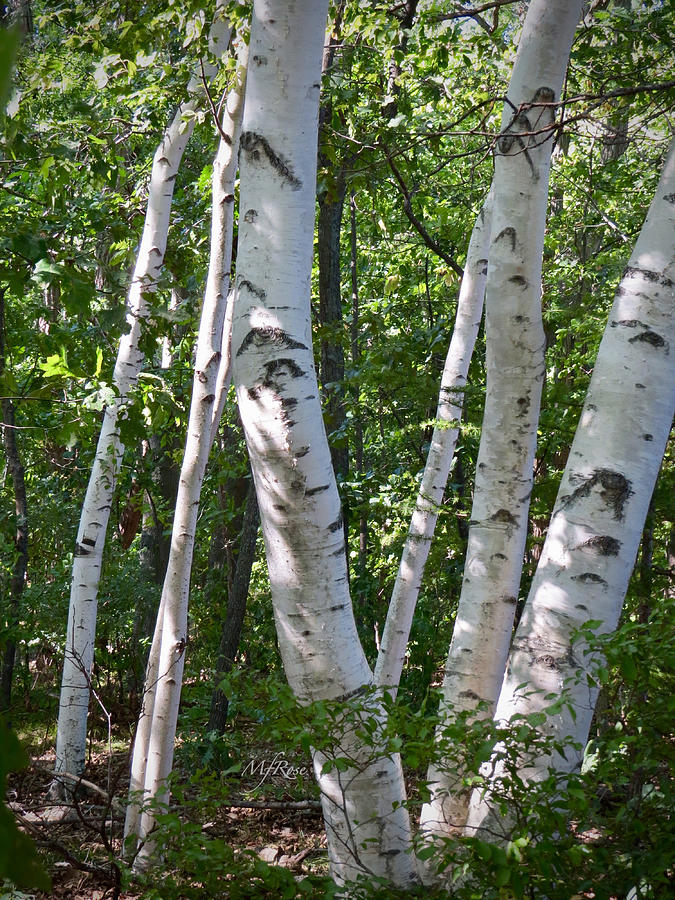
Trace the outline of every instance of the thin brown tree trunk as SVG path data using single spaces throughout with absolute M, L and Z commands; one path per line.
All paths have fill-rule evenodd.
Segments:
M 15 553 L 10 580 L 10 587 L 7 606 L 2 616 L 8 634 L 2 652 L 2 667 L 0 675 L 0 709 L 6 710 L 10 708 L 12 683 L 16 653 L 16 627 L 18 622 L 20 609 L 20 598 L 24 588 L 28 557 L 27 499 L 23 466 L 16 442 L 14 406 L 10 398 L 3 398 L 2 403 L 2 425 L 4 446 L 8 470 L 12 479 L 15 501 L 15 513 L 16 529 L 14 541 Z M 3 289 L 0 293 L 0 374 L 5 368 L 5 293 Z
M 244 518 L 231 588 L 228 593 L 227 608 L 218 653 L 214 683 L 218 684 L 221 677 L 231 671 L 239 648 L 245 613 L 252 566 L 254 561 L 259 524 L 259 514 L 254 484 L 251 480 L 247 496 Z M 227 695 L 217 686 L 213 693 L 207 730 L 222 733 L 225 729 L 229 703 Z

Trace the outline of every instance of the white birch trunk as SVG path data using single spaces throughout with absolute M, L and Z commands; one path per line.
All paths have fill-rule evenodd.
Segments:
M 488 264 L 487 256 L 491 229 L 491 195 L 489 195 L 474 225 L 468 249 L 466 262 L 458 299 L 456 318 L 442 377 L 434 430 L 416 503 L 402 555 L 390 603 L 375 671 L 375 683 L 393 692 L 397 688 L 403 667 L 409 634 L 441 503 L 446 486 L 458 436 L 468 372 L 482 315 Z
M 57 731 L 55 771 L 80 775 L 84 768 L 91 670 L 96 629 L 97 597 L 105 538 L 116 479 L 124 448 L 120 441 L 118 420 L 125 415 L 129 392 L 136 384 L 144 359 L 139 342 L 148 312 L 147 296 L 155 290 L 163 262 L 167 239 L 174 184 L 185 147 L 193 130 L 194 120 L 184 121 L 185 114 L 197 108 L 198 100 L 196 96 L 180 106 L 154 155 L 144 228 L 128 296 L 126 321 L 129 331 L 121 337 L 113 378 L 118 397 L 106 409 L 83 507 L 76 540 Z M 224 52 L 229 41 L 229 28 L 220 20 L 212 27 L 211 40 L 217 52 Z M 198 82 L 194 78 L 189 87 L 192 94 L 197 94 Z M 208 78 L 215 74 L 215 67 L 209 66 Z M 55 781 L 55 792 L 61 790 Z
M 599 633 L 611 632 L 616 627 L 641 538 L 641 533 L 675 411 L 675 145 L 674 141 L 643 228 L 616 293 L 533 583 L 514 641 L 496 713 L 497 720 L 507 722 L 514 716 L 542 711 L 551 704 L 545 695 L 566 693 L 571 705 L 547 720 L 546 730 L 557 739 L 586 744 L 598 692 L 591 676 L 598 657 L 584 654 L 585 642 L 573 642 L 573 634 L 589 620 L 600 621 Z M 541 758 L 520 774 L 524 780 L 537 781 L 547 776 L 550 765 L 562 773 L 578 770 L 582 758 L 570 748 L 565 757 Z M 499 822 L 486 799 L 474 794 L 468 826 L 499 828 Z
M 143 705 L 135 740 L 131 771 L 130 798 L 125 825 L 125 843 L 131 834 L 143 843 L 136 859 L 137 867 L 142 868 L 153 856 L 153 845 L 148 836 L 155 823 L 155 810 L 140 808 L 150 800 L 162 805 L 168 801 L 168 778 L 171 772 L 186 645 L 190 578 L 202 483 L 231 371 L 230 342 L 232 303 L 228 303 L 233 231 L 234 192 L 249 48 L 242 40 L 238 49 L 239 62 L 235 84 L 229 93 L 223 117 L 221 138 L 213 167 L 212 186 L 212 214 L 210 259 L 196 348 L 195 370 L 187 434 L 174 517 L 170 553 L 146 677 Z M 132 842 L 126 846 L 127 852 L 134 852 Z
M 279 644 L 288 681 L 299 700 L 340 699 L 365 692 L 373 678 L 357 635 L 348 588 L 341 508 L 323 423 L 311 343 L 310 298 L 315 206 L 318 111 L 322 52 L 327 16 L 327 0 L 255 0 L 252 24 L 251 57 L 241 148 L 241 190 L 235 312 L 232 338 L 234 378 L 258 497 Z M 333 876 L 343 881 L 374 874 L 405 885 L 415 877 L 413 861 L 408 853 L 410 834 L 407 812 L 400 805 L 405 796 L 400 760 L 363 748 L 349 732 L 340 739 L 355 766 L 347 772 L 322 773 L 323 758 L 317 753 L 314 764 L 321 790 Z
M 581 0 L 532 0 L 525 20 L 504 111 L 495 160 L 493 217 L 486 293 L 487 373 L 486 401 L 476 473 L 472 513 L 462 589 L 444 678 L 442 716 L 475 709 L 482 700 L 486 705 L 477 715 L 491 715 L 498 697 L 508 653 L 520 580 L 526 538 L 544 365 L 544 336 L 541 313 L 541 274 L 554 115 L 551 105 L 560 95 L 575 29 L 581 14 Z M 426 835 L 448 835 L 465 824 L 469 795 L 462 787 L 462 771 L 431 767 L 428 774 L 433 799 L 422 809 L 421 826 Z

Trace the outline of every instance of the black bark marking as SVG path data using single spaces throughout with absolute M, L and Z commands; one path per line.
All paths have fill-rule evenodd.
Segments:
M 80 543 L 76 543 L 74 554 L 75 557 L 82 557 L 90 555 L 92 551 L 87 547 Z
M 332 552 L 330 555 L 334 557 L 338 557 L 344 554 L 345 553 L 346 545 L 343 543 L 340 548 Z
M 305 373 L 292 359 L 283 358 L 264 364 L 265 376 L 262 383 L 265 387 L 272 388 L 277 387 L 277 380 L 280 375 L 289 375 L 294 378 L 303 376 Z M 292 406 L 297 404 L 297 400 L 293 400 L 293 398 L 288 398 L 287 402 Z
M 628 343 L 645 342 L 654 347 L 664 347 L 668 348 L 668 345 L 664 338 L 655 332 L 649 329 L 630 338 Z
M 577 604 L 575 605 L 575 609 L 577 609 L 582 610 L 587 612 L 588 611 L 588 607 L 584 604 Z
M 495 238 L 493 243 L 495 243 L 504 237 L 510 238 L 511 244 L 511 248 L 512 252 L 515 252 L 516 244 L 516 230 L 510 226 L 503 229 Z
M 518 525 L 518 520 L 507 510 L 503 508 L 500 509 L 490 517 L 490 521 L 512 525 Z
M 518 417 L 524 417 L 528 412 L 530 408 L 531 402 L 529 396 L 517 398 L 518 413 Z
M 506 555 L 503 554 L 499 552 L 498 552 L 494 554 L 493 553 L 492 558 L 503 560 L 507 558 Z
M 508 281 L 516 285 L 522 289 L 520 290 L 525 290 L 528 286 L 529 282 L 522 275 L 516 275 L 509 278 Z M 516 321 L 517 319 L 523 317 L 516 317 Z
M 551 669 L 558 669 L 558 663 L 554 657 L 549 654 L 545 655 L 539 656 L 534 659 L 535 664 L 541 665 Z
M 204 403 L 213 403 L 215 400 L 215 394 L 210 394 L 203 397 L 201 402 Z
M 635 387 L 638 389 L 646 389 L 646 387 L 644 384 L 640 383 L 635 383 Z
M 481 701 L 482 698 L 474 691 L 470 689 L 467 689 L 459 692 L 458 697 L 463 698 L 470 699 L 476 701 Z
M 258 212 L 254 209 L 248 209 L 245 213 L 243 217 L 245 222 L 250 223 L 254 223 L 258 216 Z
M 273 509 L 274 509 L 281 512 L 285 512 L 288 508 L 283 504 L 273 504 Z
M 588 583 L 607 584 L 606 580 L 594 573 L 589 572 L 585 572 L 575 576 L 570 579 L 584 584 Z
M 671 194 L 664 195 L 663 198 L 664 201 L 675 204 L 675 193 L 669 193 Z
M 310 451 L 310 446 L 305 446 L 295 451 L 294 455 L 297 460 L 307 455 Z
M 504 603 L 511 605 L 516 605 L 517 601 L 517 598 L 513 596 L 504 596 L 501 598 Z
M 341 513 L 340 516 L 333 522 L 328 525 L 328 530 L 333 533 L 337 531 L 343 527 L 343 518 Z
M 604 468 L 594 470 L 592 475 L 586 478 L 582 476 L 574 476 L 570 477 L 571 482 L 582 482 L 572 493 L 560 498 L 560 505 L 563 509 L 572 506 L 579 500 L 588 496 L 593 488 L 600 484 L 601 489 L 600 495 L 605 505 L 612 509 L 613 518 L 617 520 L 623 520 L 624 508 L 628 498 L 632 495 L 631 482 L 620 473 Z
M 484 258 L 480 258 L 476 263 L 476 268 L 477 274 L 482 275 L 486 275 L 488 270 L 488 260 Z M 482 210 L 481 213 L 482 216 Z
M 329 611 L 333 612 L 341 610 L 345 608 L 346 604 L 342 603 L 343 604 L 332 605 L 334 606 L 329 607 Z M 359 689 L 359 693 L 360 691 L 362 689 Z M 357 693 L 356 691 L 352 693 Z
M 231 193 L 227 193 L 223 198 L 223 202 L 226 203 L 233 203 L 235 199 L 235 195 Z
M 623 273 L 622 280 L 627 278 L 640 277 L 651 283 L 657 283 L 667 287 L 673 287 L 673 282 L 671 279 L 659 272 L 639 267 L 627 266 Z
M 328 483 L 327 485 L 321 485 L 313 488 L 309 488 L 305 490 L 305 497 L 309 497 L 327 490 L 331 487 Z
M 249 154 L 256 160 L 260 158 L 260 150 L 264 154 L 272 168 L 286 181 L 290 184 L 293 190 L 298 190 L 302 187 L 302 183 L 295 175 L 289 164 L 273 150 L 266 138 L 262 135 L 251 131 L 241 133 L 240 142 L 240 148 Z
M 95 540 L 87 537 L 82 538 L 82 544 L 84 544 L 88 546 L 93 547 L 95 546 L 96 542 Z
M 610 536 L 602 536 L 598 535 L 582 543 L 579 547 L 593 549 L 601 556 L 618 556 L 621 545 L 621 542 Z
M 653 435 L 649 433 L 645 433 L 644 435 L 643 433 L 643 439 L 648 442 L 653 441 Z
M 555 96 L 554 90 L 547 86 L 540 86 L 535 93 L 532 102 L 533 105 L 540 104 L 548 104 L 553 103 Z
M 253 57 L 253 62 L 258 66 L 262 66 L 267 65 L 268 61 L 266 57 L 262 55 L 255 54 Z
M 271 326 L 255 327 L 250 330 L 242 342 L 236 354 L 238 357 L 253 346 L 258 349 L 264 347 L 271 347 L 281 350 L 286 350 L 307 349 L 306 345 L 294 339 L 280 328 Z M 293 363 L 296 369 L 298 367 Z M 302 371 L 298 374 L 304 374 Z
M 249 292 L 253 294 L 257 297 L 262 301 L 266 300 L 267 295 L 265 290 L 255 285 L 247 279 L 241 279 L 239 282 L 239 288 L 246 288 Z

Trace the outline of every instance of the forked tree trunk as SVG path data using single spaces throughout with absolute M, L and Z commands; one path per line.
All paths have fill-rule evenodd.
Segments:
M 458 435 L 469 368 L 482 315 L 488 264 L 487 256 L 491 229 L 491 200 L 489 196 L 475 223 L 470 241 L 459 294 L 455 323 L 442 377 L 435 426 L 417 499 L 403 551 L 388 611 L 375 673 L 377 684 L 395 692 L 400 679 L 415 607 L 419 593 L 440 507 L 446 487 Z
M 342 699 L 364 692 L 373 680 L 357 635 L 348 589 L 342 514 L 322 417 L 311 345 L 310 292 L 314 227 L 318 109 L 322 52 L 328 0 L 255 0 L 250 54 L 258 63 L 249 74 L 241 153 L 241 196 L 233 348 L 234 379 L 258 497 L 279 645 L 288 681 L 299 700 Z M 361 746 L 348 727 L 339 756 L 351 755 L 354 765 L 345 771 L 322 772 L 325 758 L 315 753 L 314 766 L 321 790 L 332 874 L 342 881 L 362 875 L 378 875 L 404 885 L 416 877 L 409 853 L 410 833 L 407 811 L 399 805 L 406 798 L 400 760 Z
M 493 215 L 486 294 L 487 374 L 486 401 L 476 472 L 474 495 L 462 590 L 444 677 L 442 716 L 475 709 L 482 700 L 486 705 L 478 714 L 491 716 L 498 697 L 508 653 L 523 561 L 544 368 L 544 335 L 541 312 L 541 271 L 553 132 L 554 108 L 562 87 L 574 33 L 581 14 L 581 0 L 532 0 L 524 24 L 503 113 L 501 135 L 496 144 Z M 433 800 L 423 806 L 421 827 L 427 835 L 448 835 L 465 824 L 469 797 L 462 785 L 463 772 L 430 767 L 428 778 Z
M 587 740 L 598 691 L 592 675 L 598 656 L 585 653 L 587 644 L 573 636 L 589 620 L 599 622 L 598 633 L 612 632 L 616 627 L 639 546 L 642 531 L 675 410 L 675 145 L 674 141 L 643 228 L 616 293 L 535 576 L 515 638 L 496 713 L 498 721 L 542 711 L 550 705 L 550 695 L 565 695 L 571 704 L 547 719 L 546 731 L 559 740 L 571 739 L 583 748 Z M 578 770 L 582 756 L 569 747 L 565 757 L 541 758 L 519 774 L 526 782 L 546 778 L 550 766 L 563 773 Z M 500 820 L 485 797 L 473 796 L 469 827 L 508 831 L 508 822 Z M 497 765 L 493 777 L 502 775 Z M 527 682 L 527 691 L 518 689 Z
M 91 670 L 96 629 L 97 597 L 105 538 L 117 474 L 124 449 L 120 439 L 119 421 L 126 413 L 129 393 L 136 383 L 144 360 L 140 340 L 149 309 L 147 297 L 156 289 L 165 253 L 174 185 L 181 159 L 194 126 L 193 117 L 185 121 L 184 116 L 198 107 L 199 80 L 194 78 L 189 87 L 194 97 L 180 106 L 155 153 L 152 170 L 144 229 L 127 300 L 127 323 L 129 331 L 121 337 L 113 378 L 117 398 L 106 408 L 76 538 L 57 731 L 55 771 L 80 774 L 84 767 Z M 213 24 L 210 38 L 214 52 L 218 55 L 226 51 L 230 33 L 228 25 L 218 18 Z M 62 793 L 62 786 L 57 780 L 53 786 L 53 793 Z M 213 77 L 217 67 L 208 65 L 208 78 Z
M 153 856 L 154 844 L 149 835 L 155 824 L 156 809 L 141 809 L 141 803 L 152 800 L 159 804 L 168 802 L 168 778 L 172 769 L 175 736 L 187 639 L 187 622 L 190 579 L 201 488 L 215 432 L 230 371 L 230 340 L 232 304 L 227 304 L 232 251 L 234 192 L 247 63 L 247 46 L 241 41 L 236 82 L 229 94 L 223 117 L 221 138 L 213 169 L 211 246 L 209 267 L 197 342 L 195 368 L 186 443 L 181 470 L 172 533 L 170 553 L 148 665 L 142 706 L 134 744 L 130 786 L 130 798 L 125 825 L 125 843 L 132 834 L 137 836 L 140 846 L 135 865 L 142 869 Z M 134 847 L 127 843 L 126 850 L 132 852 Z

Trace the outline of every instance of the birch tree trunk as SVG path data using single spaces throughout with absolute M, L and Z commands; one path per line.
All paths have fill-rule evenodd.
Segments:
M 120 440 L 119 421 L 126 413 L 129 392 L 136 384 L 144 359 L 139 343 L 148 310 L 148 297 L 156 288 L 165 253 L 174 185 L 181 159 L 194 125 L 192 116 L 186 123 L 184 117 L 198 106 L 199 81 L 195 77 L 188 88 L 194 97 L 180 106 L 155 153 L 152 169 L 144 228 L 127 300 L 127 333 L 121 338 L 113 379 L 117 395 L 115 401 L 106 408 L 76 538 L 57 731 L 55 771 L 81 775 L 84 767 L 91 670 L 96 627 L 97 597 L 104 543 L 116 479 L 124 447 Z M 224 52 L 229 41 L 229 27 L 219 18 L 212 26 L 210 40 L 215 54 Z M 213 77 L 217 67 L 208 65 L 207 77 Z M 57 780 L 53 786 L 53 793 L 62 792 L 62 787 Z
M 187 639 L 187 622 L 190 579 L 201 488 L 216 426 L 213 419 L 223 411 L 218 395 L 223 396 L 229 382 L 232 303 L 227 304 L 231 263 L 235 180 L 249 49 L 242 40 L 239 47 L 239 61 L 235 84 L 229 93 L 223 117 L 222 134 L 213 168 L 212 189 L 213 205 L 209 269 L 197 341 L 195 367 L 187 436 L 179 482 L 168 563 L 146 677 L 143 702 L 136 735 L 132 760 L 129 803 L 125 825 L 125 840 L 136 834 L 141 846 L 135 863 L 140 868 L 144 867 L 153 855 L 154 845 L 148 836 L 155 823 L 155 809 L 140 809 L 151 799 L 159 805 L 168 802 L 168 778 L 172 769 L 175 736 Z
M 314 227 L 318 109 L 322 52 L 328 0 L 299 0 L 292 5 L 279 0 L 256 0 L 252 20 L 251 57 L 256 63 L 249 76 L 241 147 L 241 194 L 235 312 L 232 343 L 234 379 L 258 497 L 279 645 L 288 681 L 299 700 L 344 699 L 366 692 L 373 678 L 358 639 L 348 590 L 342 514 L 322 417 L 311 344 L 310 293 Z M 406 795 L 399 758 L 365 748 L 347 727 L 337 754 L 353 761 L 348 771 L 322 772 L 326 758 L 316 752 L 313 765 L 321 788 L 332 873 L 340 881 L 375 875 L 406 885 L 415 878 L 407 813 L 401 805 Z
M 455 324 L 442 375 L 435 426 L 419 491 L 392 594 L 375 671 L 376 683 L 394 692 L 399 683 L 415 607 L 418 597 L 442 499 L 446 486 L 457 440 L 469 367 L 482 315 L 488 264 L 487 256 L 491 229 L 491 199 L 489 195 L 473 227 L 459 294 Z
M 502 118 L 502 128 L 495 155 L 494 204 L 486 294 L 487 370 L 486 402 L 476 473 L 474 495 L 462 590 L 444 678 L 442 716 L 486 706 L 477 715 L 491 715 L 497 700 L 507 658 L 523 563 L 544 366 L 544 335 L 540 305 L 542 260 L 554 115 L 552 105 L 560 95 L 575 29 L 581 14 L 581 0 L 532 0 L 524 24 Z M 422 809 L 421 826 L 426 835 L 447 835 L 465 824 L 469 796 L 462 788 L 462 771 L 446 772 L 432 765 L 428 774 L 433 798 Z
M 600 622 L 599 633 L 612 632 L 617 625 L 655 483 L 675 411 L 675 146 L 673 142 L 653 201 L 634 250 L 618 288 L 560 488 L 540 560 L 514 641 L 495 717 L 501 721 L 543 710 L 549 705 L 546 694 L 565 695 L 570 705 L 547 719 L 547 731 L 558 740 L 569 738 L 584 747 L 588 736 L 598 692 L 592 678 L 598 655 L 585 653 L 586 643 L 572 638 L 589 619 Z M 582 754 L 569 749 L 565 757 L 541 758 L 520 774 L 526 782 L 546 778 L 550 766 L 563 773 L 578 770 Z M 508 830 L 491 808 L 488 799 L 476 794 L 473 798 L 468 826 Z M 526 681 L 527 692 L 518 689 Z

